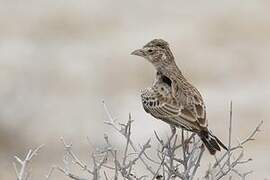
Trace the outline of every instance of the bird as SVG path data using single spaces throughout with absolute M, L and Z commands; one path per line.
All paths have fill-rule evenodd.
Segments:
M 199 91 L 186 79 L 177 65 L 173 54 L 169 46 L 169 43 L 162 39 L 153 39 L 141 48 L 134 51 L 130 54 L 142 57 L 152 64 L 156 70 L 156 74 L 155 79 L 151 87 L 141 90 L 141 99 L 144 110 L 155 118 L 163 121 L 174 127 L 182 128 L 189 131 L 194 132 L 198 135 L 211 154 L 214 155 L 217 151 L 221 151 L 221 147 L 227 151 L 227 147 L 208 129 L 208 121 L 206 115 L 206 107 Z

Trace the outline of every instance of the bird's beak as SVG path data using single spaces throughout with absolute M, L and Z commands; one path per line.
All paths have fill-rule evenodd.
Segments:
M 138 49 L 134 51 L 130 54 L 133 55 L 140 56 L 144 56 L 145 54 L 143 50 L 142 49 Z

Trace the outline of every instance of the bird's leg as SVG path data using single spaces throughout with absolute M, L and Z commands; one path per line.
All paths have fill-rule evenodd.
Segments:
M 176 127 L 172 125 L 170 125 L 171 130 L 172 134 L 171 138 L 172 137 L 175 135 L 176 131 Z
M 171 136 L 169 138 L 167 143 L 165 144 L 168 145 L 169 144 L 175 135 L 176 133 L 176 127 L 172 125 L 170 125 L 172 135 L 171 133 Z
M 176 133 L 176 127 L 172 125 L 170 125 L 171 131 L 171 136 L 169 137 L 167 141 L 162 148 L 162 151 L 164 151 L 164 149 L 169 147 L 170 145 L 171 140 L 172 140 Z

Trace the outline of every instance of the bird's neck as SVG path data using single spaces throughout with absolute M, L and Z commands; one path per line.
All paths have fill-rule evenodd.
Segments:
M 157 71 L 170 78 L 171 77 L 176 75 L 177 76 L 182 76 L 182 72 L 181 71 L 178 67 L 174 61 L 172 62 L 166 66 L 163 66 L 157 67 Z

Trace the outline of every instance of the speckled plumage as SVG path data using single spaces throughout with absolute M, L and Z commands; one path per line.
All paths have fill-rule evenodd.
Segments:
M 184 128 L 190 131 L 196 132 L 201 138 L 204 143 L 209 150 L 211 154 L 215 154 L 216 151 L 220 149 L 219 145 L 226 149 L 226 147 L 213 135 L 207 129 L 208 124 L 206 116 L 206 109 L 201 95 L 197 89 L 187 81 L 176 64 L 172 53 L 167 42 L 161 39 L 154 39 L 148 43 L 141 49 L 136 50 L 132 54 L 144 57 L 146 59 L 152 64 L 153 64 L 157 71 L 155 80 L 152 86 L 143 90 L 141 96 L 143 106 L 146 112 L 159 119 L 171 125 Z
M 179 127 L 183 127 L 186 129 L 194 131 L 199 131 L 203 128 L 207 127 L 205 108 L 201 97 L 197 90 L 188 84 L 186 84 L 184 88 L 183 85 L 179 86 L 180 82 L 184 84 L 180 79 L 172 80 L 174 85 L 171 86 L 164 82 L 163 75 L 157 75 L 156 78 L 157 78 L 152 86 L 142 91 L 141 97 L 143 106 L 146 111 L 155 117 L 175 126 Z M 173 86 L 176 89 L 172 89 Z

